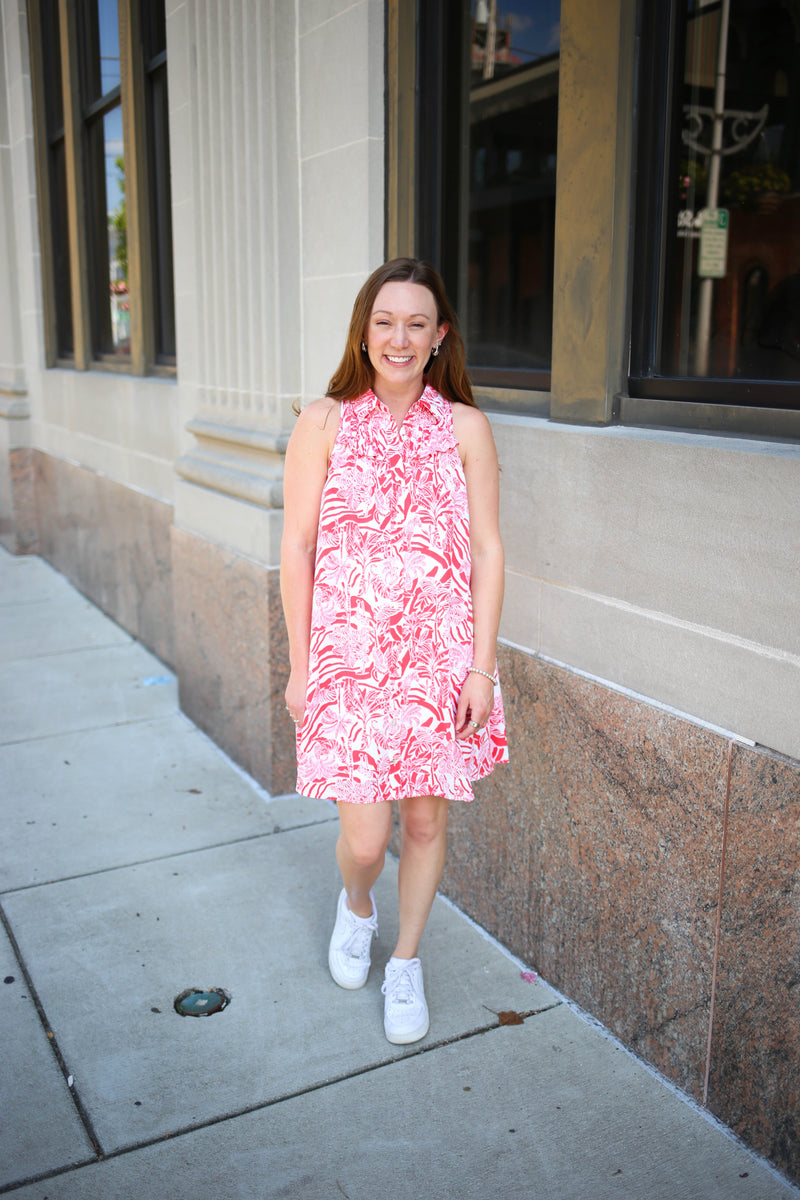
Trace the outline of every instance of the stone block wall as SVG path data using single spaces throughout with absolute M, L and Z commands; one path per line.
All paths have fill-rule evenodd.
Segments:
M 34 449 L 33 454 L 36 519 L 39 553 L 106 613 L 171 666 L 175 664 L 175 642 L 172 599 L 172 567 L 170 545 L 171 505 L 118 483 L 94 471 Z
M 451 845 L 442 891 L 548 981 L 598 1019 L 625 1043 L 794 1178 L 800 1177 L 800 1014 L 796 1000 L 800 969 L 800 763 L 750 746 L 531 655 L 503 646 L 500 663 L 512 761 L 476 786 L 476 802 L 451 806 Z
M 177 668 L 181 706 L 189 717 L 274 795 L 295 790 L 294 727 L 285 710 L 283 695 L 288 677 L 288 650 L 281 603 L 278 572 L 174 527 L 172 533 Z

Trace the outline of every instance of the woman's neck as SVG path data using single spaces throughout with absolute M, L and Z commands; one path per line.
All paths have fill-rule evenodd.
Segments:
M 377 398 L 388 410 L 400 426 L 410 409 L 424 392 L 424 383 L 411 389 L 406 388 L 395 390 L 380 384 L 375 388 L 373 384 L 373 390 Z

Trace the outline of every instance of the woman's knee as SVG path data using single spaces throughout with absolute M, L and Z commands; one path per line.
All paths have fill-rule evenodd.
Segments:
M 366 869 L 384 861 L 389 839 L 357 834 L 354 837 L 352 833 L 348 836 L 342 834 L 342 838 L 347 855 L 353 865 L 359 869 Z
M 342 847 L 353 865 L 358 868 L 367 868 L 383 862 L 388 846 L 391 829 L 391 813 L 386 820 L 381 819 L 379 815 L 370 813 L 359 819 L 360 814 L 349 813 L 340 820 L 340 835 Z
M 403 839 L 411 841 L 420 846 L 432 845 L 446 836 L 448 809 L 448 802 L 440 798 L 426 797 L 407 800 L 401 805 L 401 822 Z

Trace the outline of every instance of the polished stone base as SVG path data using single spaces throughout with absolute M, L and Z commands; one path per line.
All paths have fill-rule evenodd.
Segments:
M 293 791 L 296 780 L 294 725 L 285 710 L 284 696 L 288 667 L 288 649 L 282 612 L 278 569 L 269 569 L 185 531 L 172 528 L 176 638 L 176 660 L 182 709 L 238 763 L 274 794 Z
M 503 647 L 500 659 L 512 762 L 476 786 L 476 802 L 451 805 L 451 841 L 443 891 L 560 990 L 598 1018 L 627 1045 L 717 1115 L 791 1176 L 800 1178 L 800 1088 L 796 1066 L 800 1058 L 800 1010 L 796 999 L 800 970 L 800 765 L 762 750 L 730 743 L 724 736 L 519 651 Z
M 33 456 L 38 552 L 98 606 L 169 665 L 174 664 L 174 640 L 169 532 L 172 519 L 172 506 L 84 468 L 35 450 Z
M 709 1105 L 722 1120 L 794 1178 L 800 1180 L 800 906 L 800 771 L 796 762 L 738 746 L 733 751 L 710 1074 Z
M 33 453 L 27 446 L 8 449 L 2 456 L 0 467 L 0 544 L 14 554 L 37 553 L 37 541 L 34 484 Z

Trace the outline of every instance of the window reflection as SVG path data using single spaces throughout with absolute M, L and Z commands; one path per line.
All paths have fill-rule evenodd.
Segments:
M 800 379 L 800 45 L 800 22 L 788 4 L 759 0 L 686 0 L 680 127 L 674 130 L 676 227 L 667 240 L 671 292 L 665 311 L 664 374 L 787 381 Z M 727 249 L 720 234 L 718 260 L 708 253 L 706 224 L 712 225 L 712 237 L 727 231 Z
M 120 85 L 120 65 L 118 11 L 117 0 L 97 0 L 97 16 L 99 32 L 99 60 L 100 94 L 105 95 Z
M 87 150 L 87 193 L 90 216 L 89 243 L 93 349 L 98 356 L 130 354 L 130 307 L 128 287 L 127 224 L 125 189 L 125 162 L 120 88 L 120 57 L 117 0 L 83 0 L 83 69 Z
M 522 0 L 503 10 L 490 0 L 477 0 L 471 6 L 470 89 L 469 225 L 467 255 L 467 339 L 471 364 L 548 371 L 551 355 L 557 111 L 561 0 Z
M 117 106 L 106 114 L 103 122 L 109 262 L 110 348 L 114 353 L 130 353 L 130 311 L 128 283 L 127 221 L 125 189 L 125 172 L 121 108 Z

